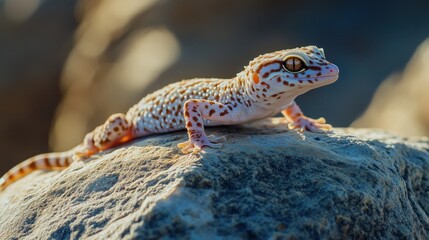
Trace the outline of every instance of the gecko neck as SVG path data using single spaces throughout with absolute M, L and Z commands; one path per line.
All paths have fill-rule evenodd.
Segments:
M 237 76 L 232 79 L 236 82 L 240 83 L 241 88 L 244 95 L 249 99 L 257 106 L 264 109 L 269 110 L 282 109 L 290 105 L 294 100 L 298 96 L 308 91 L 309 89 L 305 91 L 301 89 L 299 91 L 295 91 L 286 89 L 278 94 L 280 96 L 281 94 L 281 99 L 271 98 L 260 92 L 258 88 L 254 86 L 253 81 L 250 77 L 253 74 L 247 70 L 249 69 L 245 69 L 245 70 L 237 74 Z
M 243 71 L 239 73 L 232 79 L 232 82 L 235 82 L 239 87 L 239 91 L 248 99 L 252 101 L 253 102 L 257 102 L 257 100 L 256 96 L 253 92 L 252 89 L 252 85 L 251 81 L 247 75 L 245 71 Z
M 253 100 L 249 94 L 250 93 L 248 88 L 247 81 L 238 74 L 237 76 L 231 79 L 224 80 L 219 86 L 218 90 L 221 101 L 225 103 L 230 103 L 234 105 L 234 103 L 242 103 L 248 105 L 249 101 L 253 101 Z

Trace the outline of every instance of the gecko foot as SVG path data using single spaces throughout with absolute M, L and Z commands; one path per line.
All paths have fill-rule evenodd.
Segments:
M 298 129 L 301 131 L 307 130 L 306 131 L 316 132 L 320 133 L 329 131 L 333 128 L 330 124 L 326 124 L 326 120 L 322 117 L 317 119 L 308 118 L 310 117 L 300 116 L 297 120 L 293 122 L 288 125 L 289 129 Z
M 223 142 L 227 140 L 224 136 L 220 137 L 217 137 L 213 135 L 208 135 L 210 136 L 202 136 L 199 138 L 193 138 L 185 142 L 181 143 L 180 142 L 177 146 L 181 149 L 182 153 L 187 154 L 189 153 L 196 154 L 201 151 L 203 147 L 207 146 L 213 148 L 221 148 L 222 146 L 223 145 L 219 142 Z

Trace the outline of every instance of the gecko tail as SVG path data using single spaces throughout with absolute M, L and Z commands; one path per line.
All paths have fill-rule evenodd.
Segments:
M 71 150 L 66 152 L 62 152 L 42 154 L 32 157 L 22 162 L 11 169 L 5 174 L 0 179 L 0 191 L 4 190 L 7 186 L 36 170 L 51 170 L 62 169 L 68 167 L 73 161 L 73 154 Z

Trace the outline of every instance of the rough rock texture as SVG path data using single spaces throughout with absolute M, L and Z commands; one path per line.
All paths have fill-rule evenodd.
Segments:
M 247 125 L 207 129 L 211 133 L 227 136 L 228 140 L 221 150 L 207 149 L 205 154 L 182 156 L 175 145 L 187 138 L 185 132 L 181 132 L 145 138 L 111 151 L 102 154 L 86 162 L 78 162 L 62 172 L 37 172 L 17 182 L 0 194 L 0 239 L 129 239 L 165 237 L 186 237 L 192 239 L 213 238 L 312 239 L 324 238 L 337 239 L 349 238 L 358 239 L 427 239 L 429 235 L 429 138 L 408 139 L 400 138 L 381 131 L 361 129 L 336 129 L 330 134 L 300 133 L 287 130 L 282 119 L 273 119 Z
M 354 127 L 363 127 L 380 128 L 400 134 L 404 136 L 429 136 L 429 96 L 428 92 L 429 86 L 429 38 L 419 46 L 414 55 L 407 65 L 406 69 L 400 74 L 393 75 L 384 81 L 377 91 L 370 105 L 364 114 L 351 125 Z

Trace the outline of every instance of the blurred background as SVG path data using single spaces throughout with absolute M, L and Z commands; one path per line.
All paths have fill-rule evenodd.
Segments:
M 410 1 L 398 3 L 394 1 L 306 1 L 244 0 L 240 1 L 220 0 L 124 0 L 0 0 L 0 142 L 0 169 L 2 173 L 24 159 L 43 152 L 66 150 L 80 143 L 85 133 L 102 123 L 111 113 L 124 112 L 145 95 L 169 83 L 196 77 L 231 78 L 257 55 L 272 51 L 306 45 L 324 47 L 327 59 L 340 67 L 340 78 L 335 84 L 309 92 L 296 100 L 306 115 L 312 117 L 324 116 L 335 127 L 372 127 L 383 128 L 405 136 L 429 136 L 429 39 L 429 1 Z

